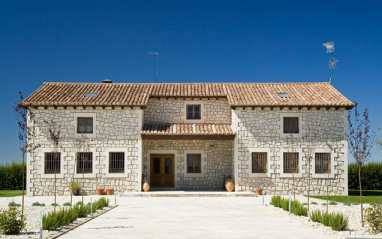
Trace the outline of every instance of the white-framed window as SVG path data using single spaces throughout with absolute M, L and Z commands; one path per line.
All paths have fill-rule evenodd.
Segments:
M 70 158 L 69 160 L 70 162 L 71 157 L 70 157 L 66 157 L 64 151 L 60 150 L 56 152 L 51 148 L 39 148 L 38 156 L 39 172 L 40 176 L 41 174 L 41 178 L 64 178 L 64 174 L 68 173 L 67 172 L 67 168 L 66 163 L 64 166 L 64 162 L 69 162 L 68 161 L 68 158 Z
M 98 124 L 97 118 L 97 114 L 93 112 L 79 112 L 73 114 L 74 116 L 72 121 L 71 124 L 74 128 L 75 132 L 75 137 L 78 137 L 85 136 L 88 138 L 95 138 L 98 132 L 97 128 Z
M 127 148 L 107 148 L 105 153 L 106 155 L 106 177 L 126 177 L 129 171 L 127 167 L 127 163 L 128 159 L 127 154 L 128 156 Z
M 271 153 L 269 148 L 250 148 L 249 151 L 249 163 L 250 161 L 249 176 L 252 177 L 269 177 L 270 175 L 270 166 L 271 164 L 270 159 L 270 155 Z
M 328 148 L 317 148 L 314 150 L 313 157 L 311 163 L 311 168 L 312 178 L 332 178 L 334 177 L 334 173 L 335 155 L 334 151 Z
M 184 156 L 185 160 L 184 165 L 185 163 L 184 173 L 185 177 L 204 177 L 204 168 L 206 164 L 206 155 L 203 150 L 184 150 Z
M 290 138 L 288 137 L 295 138 L 301 138 L 302 136 L 302 126 L 306 122 L 304 122 L 302 117 L 302 113 L 292 112 L 283 112 L 281 113 L 280 114 L 280 136 L 283 138 Z
M 184 104 L 182 109 L 183 121 L 186 123 L 203 123 L 204 121 L 204 112 L 205 114 L 204 102 L 202 101 L 183 101 L 183 105 Z
M 95 148 L 89 148 L 89 149 L 78 151 L 73 152 L 73 157 L 75 161 L 75 172 L 74 177 L 77 178 L 96 178 L 96 175 L 99 169 L 97 169 L 97 163 L 96 161 L 97 157 L 97 153 Z
M 303 157 L 301 148 L 296 148 L 298 149 L 282 149 L 280 152 L 280 177 L 302 177 L 302 157 Z

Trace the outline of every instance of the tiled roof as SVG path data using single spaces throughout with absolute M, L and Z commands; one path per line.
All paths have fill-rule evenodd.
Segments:
M 146 106 L 150 97 L 226 97 L 230 106 L 344 106 L 350 108 L 355 105 L 344 96 L 329 83 L 324 82 L 322 83 L 45 83 L 28 97 L 23 101 L 24 105 L 108 105 L 135 106 Z M 291 97 L 282 98 L 277 94 L 281 92 L 287 93 Z M 95 97 L 86 97 L 86 93 L 96 93 Z
M 141 133 L 144 135 L 235 135 L 230 125 L 226 124 L 169 124 L 146 124 L 143 129 Z

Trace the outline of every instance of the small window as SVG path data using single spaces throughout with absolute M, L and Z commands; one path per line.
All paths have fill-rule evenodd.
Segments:
M 78 117 L 77 124 L 77 133 L 93 133 L 93 118 L 91 117 Z
M 45 161 L 44 165 L 45 165 L 44 173 L 47 174 L 51 174 L 60 173 L 60 153 L 45 153 Z
M 124 152 L 110 152 L 109 155 L 109 173 L 124 173 L 125 166 L 124 159 Z
M 299 172 L 299 168 L 298 164 L 299 160 L 299 153 L 284 153 L 283 158 L 283 172 L 286 173 L 297 173 Z
M 283 98 L 287 98 L 290 97 L 288 93 L 282 92 L 278 92 L 280 93 L 276 93 L 280 96 L 279 97 Z
M 92 173 L 92 153 L 90 152 L 81 152 L 77 153 L 77 172 L 78 174 L 87 173 Z
M 267 173 L 267 153 L 259 153 L 255 152 L 257 153 L 252 153 L 252 173 Z
M 201 154 L 188 154 L 187 157 L 187 173 L 201 173 Z
M 85 97 L 94 97 L 98 94 L 95 92 L 90 92 L 86 93 Z
M 330 165 L 331 157 L 330 153 L 316 153 L 315 156 L 315 173 L 317 174 L 321 174 L 330 173 Z
M 283 124 L 284 128 L 282 132 L 290 134 L 289 133 L 293 134 L 294 133 L 298 134 L 299 132 L 299 118 L 297 117 L 284 117 L 283 120 L 284 121 Z
M 187 119 L 201 119 L 201 114 L 200 109 L 201 111 L 201 105 L 187 105 Z

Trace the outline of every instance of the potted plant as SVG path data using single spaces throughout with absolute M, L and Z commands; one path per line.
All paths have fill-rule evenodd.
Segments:
M 108 195 L 113 195 L 114 191 L 114 189 L 113 188 L 110 188 L 106 189 L 107 196 Z
M 97 191 L 98 196 L 99 195 L 103 195 L 104 193 L 104 189 L 102 188 L 98 188 L 96 189 Z
M 81 187 L 79 182 L 72 182 L 70 186 L 74 196 L 75 194 L 76 196 L 80 195 L 80 193 Z
M 256 194 L 258 195 L 262 195 L 263 191 L 263 188 L 256 188 Z

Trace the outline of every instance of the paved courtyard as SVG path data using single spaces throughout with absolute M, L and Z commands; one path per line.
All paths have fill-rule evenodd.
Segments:
M 120 197 L 117 202 L 119 206 L 107 213 L 102 215 L 64 235 L 60 238 L 171 238 L 296 238 L 331 238 L 330 235 L 325 235 L 317 229 L 310 228 L 296 220 L 290 218 L 284 213 L 262 205 L 262 198 L 240 197 L 146 197 Z

